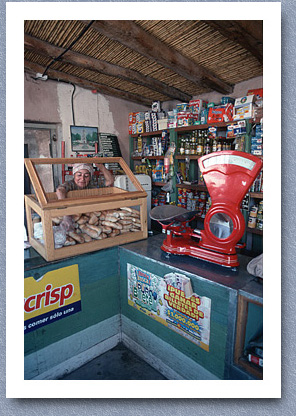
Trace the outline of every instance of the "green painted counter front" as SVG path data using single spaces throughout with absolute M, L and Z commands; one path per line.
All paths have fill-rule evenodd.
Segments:
M 75 342 L 80 343 L 77 334 L 84 334 L 88 328 L 100 328 L 99 324 L 107 321 L 114 317 L 119 316 L 120 310 L 119 288 L 118 265 L 118 247 L 112 248 L 75 257 L 56 262 L 48 263 L 44 261 L 37 267 L 25 267 L 25 279 L 31 276 L 38 278 L 48 272 L 72 265 L 78 264 L 81 299 L 81 311 L 52 323 L 45 326 L 32 332 L 25 334 L 24 340 L 25 358 L 51 346 L 53 355 L 60 353 L 56 346 L 58 345 L 65 350 L 63 343 L 67 343 L 67 339 L 72 340 L 71 336 L 76 335 Z M 118 334 L 120 331 L 119 318 L 113 324 L 104 326 L 104 333 L 99 333 L 91 336 L 90 344 L 89 345 L 84 338 L 83 342 L 87 348 L 91 348 L 93 343 L 98 343 Z M 40 372 L 39 368 L 34 369 L 30 363 L 27 369 L 28 378 L 35 376 Z M 61 360 L 67 359 L 67 353 L 61 353 Z M 78 345 L 74 352 L 80 353 Z M 35 361 L 28 359 L 28 362 Z
M 171 330 L 160 323 L 142 313 L 128 304 L 127 289 L 127 264 L 129 263 L 158 276 L 162 277 L 169 272 L 175 271 L 180 273 L 180 270 L 168 268 L 165 264 L 151 260 L 125 250 L 120 250 L 120 273 L 122 314 L 142 327 L 146 329 L 190 358 L 213 374 L 222 379 L 224 378 L 227 339 L 229 308 L 230 302 L 229 298 L 230 294 L 229 289 L 214 284 L 189 273 L 183 272 L 186 276 L 191 278 L 192 287 L 194 292 L 200 296 L 204 296 L 211 299 L 211 316 L 209 353 L 187 339 Z M 136 342 L 140 344 L 143 340 L 139 332 L 132 331 L 129 335 Z M 149 339 L 147 339 L 145 343 L 149 345 Z M 127 332 L 128 328 L 123 330 Z

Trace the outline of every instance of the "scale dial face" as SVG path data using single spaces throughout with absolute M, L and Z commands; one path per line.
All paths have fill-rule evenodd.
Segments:
M 209 225 L 210 230 L 215 237 L 221 239 L 226 239 L 232 234 L 233 230 L 233 222 L 229 215 L 225 213 L 220 212 L 213 215 L 210 220 Z
M 254 167 L 256 163 L 253 161 L 249 159 L 245 158 L 241 156 L 229 154 L 223 154 L 221 155 L 217 155 L 208 158 L 203 161 L 203 165 L 205 169 L 206 169 L 214 165 L 234 165 L 242 167 L 247 169 L 251 171 Z

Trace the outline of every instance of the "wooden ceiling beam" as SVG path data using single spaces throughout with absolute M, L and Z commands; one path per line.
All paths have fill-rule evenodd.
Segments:
M 194 62 L 177 51 L 171 48 L 155 37 L 144 30 L 132 21 L 122 20 L 97 20 L 92 25 L 90 30 L 95 30 L 101 33 L 107 37 L 118 42 L 151 60 L 152 60 L 191 81 L 200 87 L 212 89 L 223 94 L 228 94 L 233 92 L 233 87 L 220 79 L 208 70 Z M 89 22 L 85 21 L 86 25 Z
M 205 20 L 204 22 L 214 29 L 220 33 L 226 38 L 238 44 L 251 53 L 258 61 L 261 65 L 263 62 L 263 21 L 235 21 L 227 20 L 211 21 Z
M 49 79 L 57 81 L 62 81 L 68 83 L 77 85 L 83 88 L 92 90 L 96 90 L 100 93 L 113 96 L 130 101 L 135 102 L 139 104 L 151 107 L 151 100 L 150 100 L 138 95 L 120 90 L 116 88 L 111 87 L 98 83 L 93 82 L 86 79 L 71 75 L 60 71 L 49 69 L 47 73 Z M 45 68 L 38 64 L 31 62 L 25 60 L 24 65 L 25 69 L 38 73 L 42 74 Z
M 125 80 L 148 88 L 172 99 L 179 100 L 183 102 L 191 99 L 190 95 L 183 92 L 151 77 L 143 75 L 136 71 L 93 58 L 92 57 L 69 50 L 63 55 L 59 61 L 71 64 L 75 66 L 81 67 L 99 72 L 111 76 L 120 78 Z M 58 47 L 29 35 L 25 34 L 24 39 L 25 50 L 29 50 L 39 54 L 53 59 L 56 58 L 63 53 L 65 49 Z

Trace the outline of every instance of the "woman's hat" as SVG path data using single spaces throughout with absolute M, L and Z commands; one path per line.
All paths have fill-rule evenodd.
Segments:
M 82 170 L 87 170 L 90 174 L 92 177 L 93 173 L 93 167 L 89 164 L 77 163 L 79 164 L 73 164 L 73 175 L 79 171 Z

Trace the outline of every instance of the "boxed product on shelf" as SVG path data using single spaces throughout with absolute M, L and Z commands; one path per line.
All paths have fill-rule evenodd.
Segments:
M 178 103 L 176 106 L 178 112 L 188 111 L 189 109 L 189 104 L 187 103 Z
M 138 122 L 142 122 L 145 121 L 145 113 L 143 112 L 137 112 L 136 115 L 136 120 L 137 124 Z
M 151 110 L 152 108 L 152 112 L 156 112 L 156 113 L 161 111 L 161 106 L 160 101 L 155 101 L 152 103 Z
M 130 126 L 131 125 L 135 123 L 136 123 L 136 113 L 134 112 L 130 112 L 128 118 Z
M 195 100 L 190 100 L 189 103 L 189 109 L 192 113 L 196 113 L 201 114 L 199 113 L 203 110 L 202 109 L 206 108 L 206 107 L 208 103 L 207 101 L 201 99 L 197 99 Z
M 137 134 L 141 134 L 145 132 L 144 123 L 144 121 L 140 122 L 138 122 L 136 123 L 137 129 Z
M 207 107 L 207 109 L 203 109 L 200 114 L 200 120 L 201 124 L 207 124 L 208 120 L 208 116 L 209 110 Z
M 177 116 L 177 121 L 178 127 L 190 126 L 193 125 L 194 120 L 193 115 L 192 113 L 187 111 L 182 111 L 184 112 L 179 112 Z
M 175 109 L 171 111 L 168 111 L 168 128 L 176 128 L 177 126 L 177 109 Z
M 225 122 L 232 121 L 233 117 L 233 104 L 229 103 L 229 104 L 209 108 L 208 119 L 208 123 L 221 122 Z
M 233 120 L 237 120 L 248 119 L 253 117 L 253 113 L 255 100 L 256 99 L 255 95 L 249 95 L 247 96 L 241 97 L 236 99 L 235 102 L 233 110 Z
M 250 192 L 263 192 L 263 170 L 262 170 L 257 177 L 253 183 L 250 189 Z
M 222 96 L 224 97 L 221 97 L 221 104 L 224 105 L 230 103 L 234 105 L 235 99 L 231 97 L 226 96 Z
M 152 131 L 152 127 L 151 120 L 145 120 L 145 132 L 150 132 Z
M 159 119 L 158 122 L 158 130 L 160 130 L 167 129 L 168 127 L 168 119 L 166 118 L 162 119 Z
M 135 122 L 132 126 L 132 134 L 137 134 L 137 125 Z
M 257 100 L 262 100 L 263 98 L 263 88 L 259 88 L 257 89 L 252 89 L 248 90 L 247 95 L 255 95 Z
M 163 160 L 158 160 L 155 167 L 152 171 L 152 180 L 155 182 L 162 182 L 165 176 L 164 169 L 164 164 Z

